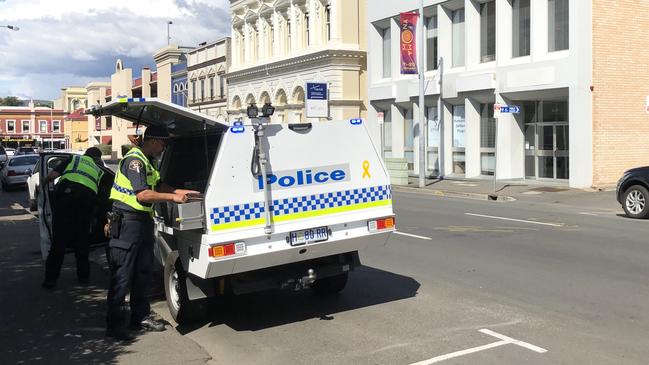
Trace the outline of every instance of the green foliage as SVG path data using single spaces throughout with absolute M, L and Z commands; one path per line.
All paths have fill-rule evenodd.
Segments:
M 121 148 L 122 156 L 126 155 L 130 150 L 130 149 L 134 147 L 132 144 L 125 144 L 121 146 Z
M 112 150 L 112 146 L 108 144 L 97 144 L 99 145 L 95 145 L 102 153 L 102 155 L 111 155 Z
M 14 96 L 8 96 L 4 98 L 0 98 L 0 106 L 22 106 L 23 104 L 21 100 Z

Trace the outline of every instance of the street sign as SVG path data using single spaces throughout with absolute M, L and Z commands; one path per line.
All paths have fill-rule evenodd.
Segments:
M 501 113 L 507 113 L 516 114 L 520 113 L 521 110 L 519 106 L 514 105 L 510 106 L 501 104 L 494 104 L 494 117 L 498 117 Z
M 328 103 L 328 85 L 325 83 L 306 83 L 306 118 L 326 118 L 329 116 Z

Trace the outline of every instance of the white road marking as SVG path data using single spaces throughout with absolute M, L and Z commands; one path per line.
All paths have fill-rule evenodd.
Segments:
M 595 213 L 583 212 L 578 213 L 581 215 L 596 216 L 598 215 Z
M 533 224 L 550 226 L 557 227 L 562 227 L 566 224 L 562 223 L 551 223 L 541 222 L 526 220 L 518 219 L 503 217 L 494 216 L 478 214 L 470 213 L 465 213 L 466 215 L 487 218 L 496 219 L 510 221 L 525 223 Z
M 545 353 L 547 350 L 537 346 L 509 337 L 487 329 L 480 329 L 479 332 L 500 339 L 500 341 L 495 342 L 485 345 L 462 350 L 439 356 L 426 360 L 411 364 L 412 365 L 428 365 L 433 364 L 454 358 L 478 352 L 502 346 L 510 344 L 517 345 L 538 353 Z
M 509 343 L 517 345 L 538 353 L 544 353 L 548 351 L 543 348 L 509 337 L 488 329 L 480 329 L 479 332 L 498 338 Z
M 436 363 L 447 360 L 453 358 L 466 355 L 477 352 L 482 351 L 501 346 L 508 344 L 508 342 L 504 341 L 500 341 L 489 344 L 481 346 L 459 351 L 444 355 L 441 355 L 430 359 L 415 363 L 410 365 L 428 365 Z
M 432 240 L 432 238 L 428 237 L 421 236 L 407 233 L 396 231 L 393 233 L 397 234 L 410 237 L 416 238 L 424 240 Z

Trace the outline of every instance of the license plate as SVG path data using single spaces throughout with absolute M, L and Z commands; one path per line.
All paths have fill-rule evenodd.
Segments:
M 290 232 L 290 244 L 293 246 L 297 246 L 312 243 L 326 241 L 328 240 L 328 227 L 317 227 L 319 228 L 314 228 L 297 231 Z

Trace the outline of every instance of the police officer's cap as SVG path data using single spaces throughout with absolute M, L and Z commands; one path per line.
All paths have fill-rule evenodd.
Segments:
M 170 138 L 169 134 L 166 128 L 167 127 L 153 125 L 155 126 L 151 126 L 147 127 L 144 133 L 144 139 L 160 139 L 165 140 Z

